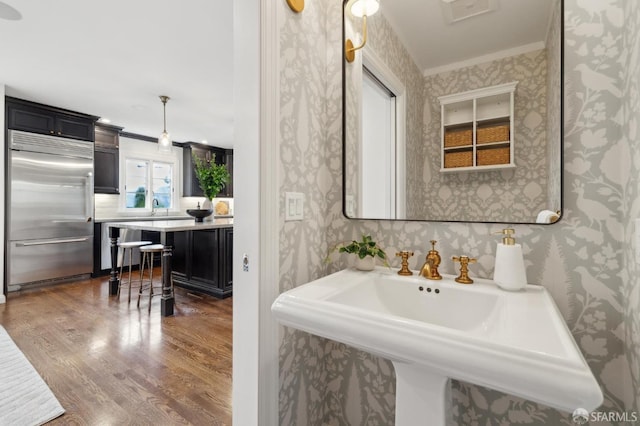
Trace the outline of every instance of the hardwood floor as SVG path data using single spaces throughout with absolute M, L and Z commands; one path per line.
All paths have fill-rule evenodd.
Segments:
M 47 383 L 67 412 L 48 425 L 166 425 L 183 424 L 206 425 L 231 425 L 232 351 L 232 298 L 220 300 L 209 296 L 193 297 L 184 289 L 176 288 L 175 316 L 160 318 L 160 297 L 153 297 L 151 315 L 147 311 L 148 299 L 141 301 L 140 309 L 136 308 L 136 297 L 128 304 L 125 292 L 119 300 L 108 294 L 108 277 L 9 294 L 5 305 L 0 305 L 0 323 Z

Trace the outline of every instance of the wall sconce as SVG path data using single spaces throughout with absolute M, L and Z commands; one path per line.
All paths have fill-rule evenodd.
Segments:
M 287 0 L 287 3 L 291 10 L 297 13 L 301 13 L 304 9 L 305 4 L 304 0 Z
M 350 14 L 356 17 L 361 17 L 363 21 L 362 28 L 363 40 L 361 46 L 354 47 L 353 43 L 351 39 L 347 39 L 345 43 L 345 59 L 350 63 L 355 60 L 355 52 L 365 46 L 367 39 L 367 27 L 366 22 L 367 16 L 371 16 L 377 12 L 379 8 L 379 0 L 352 0 L 348 2 L 346 7 Z
M 169 134 L 166 129 L 166 103 L 170 98 L 161 94 L 160 99 L 163 104 L 163 114 L 164 124 L 163 131 L 158 140 L 158 151 L 165 152 L 171 152 L 172 142 Z

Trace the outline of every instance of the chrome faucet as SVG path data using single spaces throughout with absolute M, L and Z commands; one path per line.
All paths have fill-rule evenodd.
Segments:
M 152 202 L 152 207 L 151 216 L 154 216 L 156 212 L 156 208 L 159 207 L 159 202 L 157 198 L 154 198 Z

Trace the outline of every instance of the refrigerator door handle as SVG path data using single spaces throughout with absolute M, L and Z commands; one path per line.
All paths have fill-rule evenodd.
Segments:
M 85 189 L 86 195 L 85 208 L 85 212 L 86 222 L 92 222 L 93 208 L 93 173 L 89 172 L 86 177 L 86 185 Z
M 89 237 L 84 237 L 86 238 L 81 238 L 54 240 L 39 241 L 25 242 L 20 242 L 16 243 L 16 247 L 23 247 L 43 245 L 58 244 L 66 243 L 81 242 L 89 241 Z

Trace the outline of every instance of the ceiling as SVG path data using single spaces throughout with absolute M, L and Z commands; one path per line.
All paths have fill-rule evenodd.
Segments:
M 536 43 L 545 43 L 552 6 L 557 0 L 402 0 L 389 1 L 381 0 L 380 11 L 386 18 L 418 66 L 426 75 L 455 63 Z M 472 9 L 475 5 L 483 3 L 495 6 L 492 11 L 454 22 L 449 21 L 447 7 Z
M 155 137 L 159 136 L 163 127 L 163 112 L 159 94 L 171 97 L 167 105 L 167 128 L 173 140 L 179 142 L 207 140 L 209 144 L 230 148 L 233 141 L 233 43 L 233 0 L 113 0 L 98 3 L 84 0 L 1 0 L 22 14 L 21 20 L 1 19 L 4 8 L 0 7 L 0 84 L 5 84 L 7 95 L 107 118 L 114 124 L 125 127 L 125 131 Z
M 162 105 L 158 95 L 171 96 L 167 106 L 167 129 L 175 142 L 206 141 L 210 144 L 230 148 L 233 141 L 233 5 L 232 0 L 113 0 L 97 4 L 84 0 L 0 0 L 19 11 L 23 18 L 19 20 L 0 19 L 0 50 L 2 57 L 0 84 L 5 84 L 8 95 L 108 118 L 113 124 L 125 127 L 125 131 L 155 137 L 162 131 Z M 497 10 L 455 23 L 446 23 L 442 0 L 382 1 L 381 9 L 421 69 L 429 70 L 474 57 L 544 40 L 552 0 L 494 0 Z M 484 0 L 455 0 L 470 3 Z M 0 6 L 0 16 L 8 10 Z

